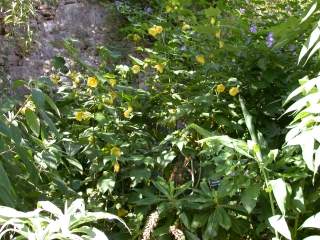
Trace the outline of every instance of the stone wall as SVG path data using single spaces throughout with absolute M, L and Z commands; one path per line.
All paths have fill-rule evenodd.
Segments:
M 96 2 L 81 0 L 60 0 L 56 6 L 41 5 L 37 7 L 37 17 L 31 20 L 30 24 L 35 32 L 33 42 L 27 54 L 24 53 L 18 43 L 14 38 L 10 38 L 0 35 L 0 41 L 1 45 L 0 52 L 0 79 L 2 79 L 2 90 L 5 86 L 9 86 L 13 80 L 22 79 L 27 81 L 32 79 L 36 79 L 41 76 L 49 74 L 51 67 L 51 59 L 55 56 L 62 56 L 66 58 L 69 64 L 73 65 L 73 61 L 69 57 L 62 45 L 63 41 L 67 39 L 73 39 L 74 43 L 81 54 L 81 59 L 88 64 L 96 67 L 99 61 L 97 53 L 97 47 L 101 45 L 107 45 L 113 42 L 122 42 L 117 32 L 121 23 L 121 18 L 117 15 L 112 3 L 101 4 Z

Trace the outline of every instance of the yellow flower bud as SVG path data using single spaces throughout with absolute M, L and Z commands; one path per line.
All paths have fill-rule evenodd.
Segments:
M 215 37 L 219 39 L 220 39 L 221 35 L 221 30 L 219 30 L 215 32 Z
M 105 97 L 103 100 L 104 103 L 108 105 L 113 105 L 114 100 L 113 99 L 111 96 L 107 96 L 109 97 Z
M 154 25 L 154 26 L 148 29 L 149 36 L 150 35 L 152 36 L 155 37 L 159 34 L 162 33 L 163 29 L 163 28 L 162 26 Z
M 196 61 L 200 64 L 204 64 L 205 62 L 205 57 L 203 55 L 200 55 L 196 56 Z
M 141 67 L 138 65 L 134 65 L 134 67 L 133 65 L 131 69 L 134 74 L 138 74 L 141 70 Z
M 117 173 L 120 171 L 120 165 L 118 161 L 114 164 L 113 168 L 114 166 L 114 172 Z
M 117 96 L 117 93 L 112 91 L 110 94 L 112 99 L 114 100 Z
M 30 101 L 27 101 L 25 105 L 21 108 L 20 112 L 23 114 L 25 114 L 26 110 L 29 110 L 35 112 L 36 108 L 35 103 L 34 105 L 33 101 L 29 100 Z
M 124 117 L 126 118 L 130 118 L 131 112 L 132 114 L 133 109 L 130 105 L 125 112 L 124 110 Z
M 224 42 L 223 41 L 219 41 L 219 48 L 223 48 L 224 46 Z
M 219 93 L 223 93 L 225 90 L 225 86 L 223 84 L 219 84 L 218 86 L 217 84 L 216 91 Z
M 117 216 L 120 217 L 125 217 L 128 213 L 128 211 L 122 208 L 121 208 L 117 210 Z
M 116 156 L 114 157 L 119 158 L 121 155 L 121 149 L 115 146 L 111 149 L 111 151 L 110 152 L 112 156 Z
M 239 92 L 239 89 L 237 87 L 233 87 L 229 90 L 229 94 L 232 96 L 236 96 Z
M 52 74 L 50 77 L 51 81 L 55 84 L 57 85 L 58 84 L 60 80 L 60 76 L 56 74 Z
M 88 142 L 91 144 L 95 143 L 96 139 L 95 136 L 92 135 L 88 137 Z
M 137 34 L 133 34 L 132 38 L 134 42 L 139 42 L 141 39 L 141 37 Z
M 116 83 L 117 85 L 117 80 L 115 79 L 109 79 L 108 82 L 111 86 L 111 87 L 115 87 Z
M 98 81 L 96 77 L 89 77 L 87 80 L 87 86 L 92 88 L 96 88 L 98 84 Z
M 182 27 L 182 30 L 185 31 L 189 30 L 191 27 L 191 26 L 185 23 L 184 23 Z
M 163 73 L 164 71 L 164 65 L 162 64 L 158 64 L 153 67 L 160 73 Z
M 76 84 L 80 83 L 80 74 L 74 71 L 71 71 L 68 75 L 75 85 L 78 85 Z
M 77 111 L 79 112 L 75 112 L 74 115 L 76 120 L 80 122 L 81 121 L 83 121 L 91 118 L 91 116 L 92 116 L 90 112 L 89 112 Z
M 167 5 L 166 8 L 166 13 L 168 13 L 172 12 L 173 8 L 169 5 Z

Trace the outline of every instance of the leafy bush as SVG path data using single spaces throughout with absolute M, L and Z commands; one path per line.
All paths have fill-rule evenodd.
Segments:
M 313 53 L 319 39 L 317 25 L 307 44 L 299 59 L 311 54 L 307 67 L 295 64 L 299 56 L 297 49 L 305 39 L 304 32 L 313 27 L 317 17 L 316 4 L 301 22 L 299 17 L 308 4 L 299 5 L 295 2 L 278 1 L 275 5 L 253 1 L 249 3 L 224 1 L 162 1 L 117 1 L 115 5 L 119 12 L 128 19 L 128 25 L 120 31 L 132 42 L 134 50 L 123 63 L 121 55 L 104 46 L 98 48 L 102 63 L 98 69 L 88 66 L 78 57 L 79 53 L 70 40 L 65 42 L 65 47 L 79 65 L 72 69 L 60 55 L 51 60 L 54 67 L 50 75 L 28 84 L 29 92 L 23 104 L 4 104 L 0 121 L 0 175 L 2 179 L 0 199 L 3 204 L 28 210 L 40 198 L 54 199 L 61 204 L 64 200 L 82 197 L 90 210 L 110 212 L 124 218 L 132 231 L 132 235 L 115 226 L 106 226 L 105 231 L 111 232 L 110 237 L 116 239 L 265 239 L 277 238 L 300 239 L 317 233 L 304 228 L 317 228 L 316 222 L 320 208 L 318 166 L 318 77 L 311 80 L 303 78 L 297 91 L 297 79 L 317 71 L 319 66 Z M 299 94 L 303 96 L 285 111 L 283 103 L 296 99 Z M 295 112 L 295 118 L 290 125 L 291 117 L 283 114 Z

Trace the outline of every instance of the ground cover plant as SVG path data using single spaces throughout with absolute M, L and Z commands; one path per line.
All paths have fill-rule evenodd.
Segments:
M 128 21 L 120 31 L 126 40 L 132 43 L 133 51 L 125 57 L 103 45 L 98 48 L 101 59 L 99 67 L 95 68 L 80 60 L 78 50 L 71 40 L 66 39 L 64 47 L 78 64 L 71 67 L 61 55 L 52 59 L 52 71 L 48 75 L 24 84 L 29 91 L 22 103 L 6 97 L 1 106 L 0 127 L 0 198 L 1 204 L 24 211 L 34 209 L 37 201 L 45 199 L 63 207 L 65 201 L 82 198 L 90 212 L 103 211 L 116 215 L 124 220 L 130 231 L 117 222 L 99 222 L 83 228 L 92 230 L 102 229 L 110 239 L 320 239 L 319 164 L 319 99 L 318 52 L 320 39 L 318 1 L 216 1 L 160 0 L 156 1 L 114 1 L 114 9 Z M 11 232 L 13 239 L 21 239 Z

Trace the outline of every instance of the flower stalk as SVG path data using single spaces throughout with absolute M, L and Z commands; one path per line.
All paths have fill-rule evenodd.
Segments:
M 264 162 L 264 158 L 261 151 L 259 142 L 253 123 L 251 114 L 248 111 L 246 107 L 243 99 L 239 95 L 239 100 L 241 107 L 245 120 L 246 125 L 248 129 L 254 146 L 253 149 L 256 161 L 257 161 L 260 170 L 263 176 L 264 181 L 267 187 L 269 187 L 270 186 L 268 176 L 265 169 Z M 268 191 L 269 200 L 272 213 L 273 216 L 277 214 L 275 212 L 274 201 L 273 196 L 271 191 Z M 276 239 L 279 239 L 278 233 L 279 232 L 275 231 Z

